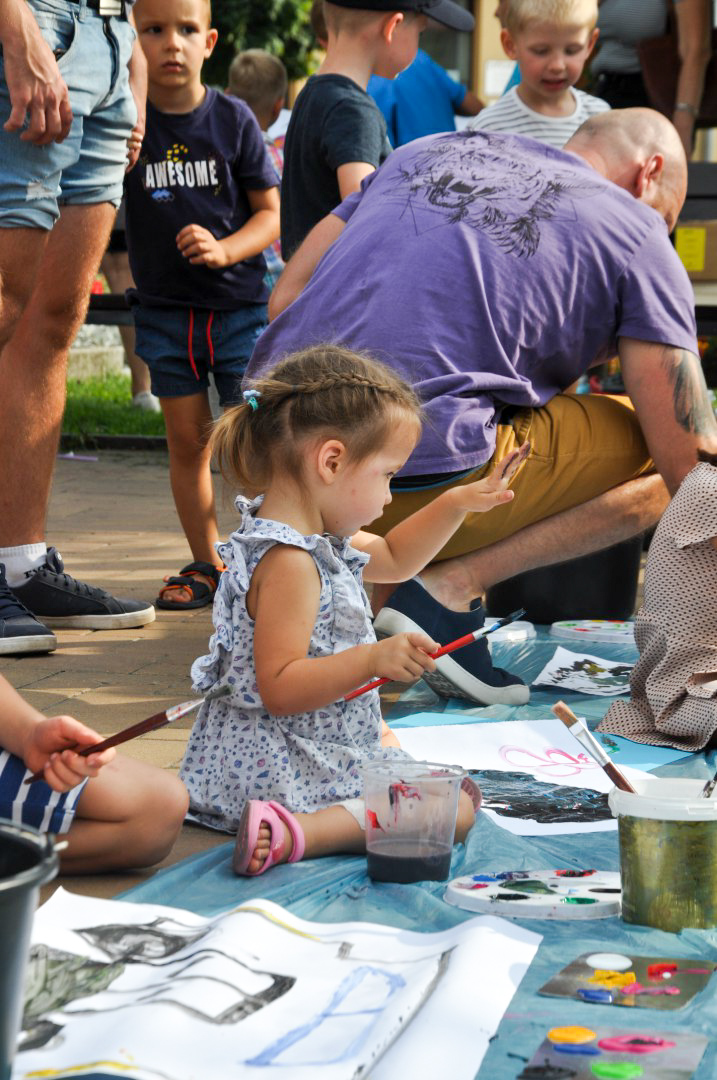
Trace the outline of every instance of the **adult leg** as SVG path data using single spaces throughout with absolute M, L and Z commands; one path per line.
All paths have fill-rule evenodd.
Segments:
M 539 521 L 500 541 L 475 552 L 432 564 L 421 573 L 421 580 L 430 593 L 443 605 L 454 611 L 467 611 L 472 600 L 483 595 L 488 587 L 521 572 L 578 557 L 611 546 L 636 535 L 657 523 L 669 501 L 667 488 L 659 475 L 653 474 L 632 480 L 579 505 Z
M 499 427 L 496 460 L 528 438 L 533 451 L 513 482 L 515 499 L 486 515 L 470 514 L 433 564 L 423 570 L 419 581 L 406 582 L 388 596 L 389 589 L 374 590 L 375 630 L 380 636 L 421 629 L 438 641 L 450 641 L 483 627 L 486 616 L 480 600 L 486 587 L 524 570 L 560 562 L 606 547 L 639 533 L 658 520 L 668 501 L 666 486 L 656 473 L 634 412 L 626 402 L 605 397 L 561 395 L 540 409 L 519 411 L 510 427 Z M 488 644 L 484 638 L 454 654 L 438 659 L 435 672 L 423 677 L 440 696 L 459 696 L 479 704 L 525 704 L 530 692 L 517 676 L 493 666 Z M 400 514 L 400 507 L 390 504 L 387 511 Z M 481 478 L 474 473 L 462 483 Z
M 4 347 L 12 335 L 30 297 L 38 268 L 49 234 L 48 230 L 37 228 L 0 228 L 0 350 Z
M 45 552 L 44 535 L 47 507 L 65 400 L 67 353 L 87 310 L 91 286 L 114 219 L 114 210 L 110 203 L 66 206 L 46 243 L 31 296 L 0 356 L 0 460 L 4 461 L 0 496 L 0 562 L 5 563 L 11 592 L 0 582 L 0 611 L 8 610 L 11 618 L 1 623 L 0 653 L 14 653 L 17 638 L 18 651 L 47 651 L 54 639 L 28 641 L 28 629 L 21 623 L 31 612 L 40 638 L 47 637 L 46 626 L 116 629 L 143 626 L 155 618 L 153 606 L 139 601 L 115 598 L 103 590 L 79 583 L 66 575 L 59 554 Z
M 636 417 L 626 400 L 594 395 L 560 395 L 541 409 L 518 411 L 511 427 L 499 427 L 495 458 L 462 482 L 467 483 L 489 472 L 494 462 L 527 438 L 532 444 L 531 454 L 512 484 L 516 498 L 488 514 L 470 514 L 434 563 L 421 574 L 422 581 L 439 602 L 456 611 L 467 611 L 472 600 L 481 596 L 486 587 L 523 570 L 564 561 L 614 544 L 642 531 L 657 522 L 668 500 L 664 484 L 656 474 Z M 412 512 L 419 498 L 434 497 L 438 490 L 406 496 L 399 493 L 375 527 L 384 533 L 394 521 Z M 390 588 L 374 589 L 374 606 L 378 612 Z
M 149 370 L 146 364 L 135 352 L 135 331 L 133 326 L 121 325 L 119 331 L 125 353 L 126 362 L 131 374 L 131 391 L 133 402 L 144 408 L 158 411 L 159 406 L 155 397 L 151 393 L 151 383 Z M 129 268 L 127 251 L 105 251 L 101 266 L 113 292 L 122 293 L 135 285 Z M 144 404 L 135 401 L 138 395 L 145 395 L 141 400 Z
M 67 837 L 69 845 L 61 857 L 61 872 L 68 874 L 96 873 L 150 866 L 161 860 L 169 853 L 180 830 L 188 805 L 188 793 L 176 774 L 131 759 L 118 756 L 87 784 L 78 802 L 75 819 Z
M 219 538 L 208 442 L 213 422 L 206 390 L 186 396 L 160 398 L 166 425 L 169 454 L 170 481 L 178 516 L 188 542 L 194 560 L 218 566 L 219 562 L 215 547 Z M 161 595 L 163 600 L 176 603 L 180 607 L 191 598 L 191 590 L 187 589 L 178 592 L 168 589 Z M 216 583 L 204 575 L 197 574 L 197 579 L 213 589 Z
M 44 539 L 46 513 L 65 400 L 67 354 L 86 313 L 92 282 L 107 242 L 115 211 L 109 203 L 86 206 L 66 206 L 47 241 L 30 297 L 0 355 L 0 458 L 3 462 L 3 476 L 0 488 L 0 548 L 36 543 Z M 16 230 L 31 234 L 36 230 Z

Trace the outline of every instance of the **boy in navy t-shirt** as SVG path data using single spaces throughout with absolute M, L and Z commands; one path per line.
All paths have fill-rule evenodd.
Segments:
M 136 289 L 130 293 L 137 335 L 136 352 L 150 367 L 153 392 L 159 397 L 166 422 L 172 492 L 193 559 L 176 577 L 166 578 L 156 605 L 165 608 L 198 607 L 211 602 L 221 570 L 215 548 L 218 534 L 207 441 L 212 421 L 207 392 L 208 372 L 212 371 L 222 407 L 241 401 L 240 380 L 257 338 L 267 322 L 264 250 L 279 234 L 278 178 L 267 154 L 257 121 L 246 104 L 202 85 L 200 68 L 215 46 L 218 31 L 211 29 L 209 0 L 138 0 L 134 10 L 138 34 L 148 65 L 147 128 L 138 165 L 125 179 L 127 243 Z
M 429 18 L 455 29 L 470 30 L 475 23 L 471 14 L 450 0 L 333 0 L 323 5 L 328 37 L 325 58 L 317 74 L 308 79 L 293 108 L 285 143 L 281 214 L 281 243 L 284 260 L 290 257 L 311 229 L 346 197 L 359 189 L 364 178 L 375 170 L 391 151 L 383 115 L 365 89 L 372 73 L 392 79 L 415 59 L 420 35 Z

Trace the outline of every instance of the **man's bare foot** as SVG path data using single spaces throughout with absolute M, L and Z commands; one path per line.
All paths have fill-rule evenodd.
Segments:
M 261 823 L 256 844 L 252 856 L 247 867 L 246 873 L 251 875 L 257 874 L 263 866 L 269 854 L 271 843 L 271 831 L 267 823 Z M 292 836 L 286 824 L 282 822 L 282 826 L 284 834 L 284 841 L 283 850 L 279 858 L 275 860 L 274 866 L 287 861 L 293 851 L 293 841 Z
M 460 612 L 469 612 L 471 602 L 477 598 L 482 598 L 483 590 L 477 587 L 467 572 L 462 559 L 458 558 L 431 564 L 421 572 L 420 580 L 431 596 L 449 610 Z

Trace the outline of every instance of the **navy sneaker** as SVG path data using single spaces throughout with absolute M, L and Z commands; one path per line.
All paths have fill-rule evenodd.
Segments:
M 423 679 L 441 697 L 458 697 L 478 705 L 521 705 L 529 702 L 530 690 L 519 677 L 493 666 L 487 640 L 480 639 L 474 643 L 437 659 L 435 672 L 423 674 Z M 374 628 L 378 637 L 385 637 L 404 632 L 424 632 L 442 646 L 483 626 L 485 621 L 485 614 L 480 600 L 474 601 L 469 612 L 453 612 L 436 601 L 416 579 L 400 584 L 375 618 Z
M 0 564 L 0 655 L 18 655 L 32 653 L 46 653 L 54 650 L 57 646 L 57 640 L 54 634 L 45 626 L 22 604 L 16 598 L 6 583 L 4 564 Z
M 152 605 L 140 601 L 116 598 L 103 589 L 80 582 L 65 573 L 62 559 L 56 548 L 50 547 L 44 564 L 26 575 L 27 580 L 24 584 L 14 587 L 12 592 L 30 611 L 48 626 L 61 628 L 108 629 L 124 629 L 141 627 L 155 620 L 155 611 Z

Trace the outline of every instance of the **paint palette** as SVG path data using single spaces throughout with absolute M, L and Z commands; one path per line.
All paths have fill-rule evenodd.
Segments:
M 553 637 L 570 640 L 574 642 L 599 642 L 634 645 L 634 623 L 630 621 L 587 619 L 583 620 L 566 620 L 552 623 L 549 629 L 549 634 Z
M 519 918 L 562 919 L 588 919 L 603 918 L 620 915 L 621 905 L 621 886 L 619 873 L 593 870 L 565 869 L 548 870 L 542 869 L 473 874 L 456 878 L 448 884 L 444 897 L 446 902 L 468 910 Z
M 516 1080 L 639 1080 L 689 1080 L 698 1066 L 708 1041 L 705 1037 L 681 1031 L 671 1033 L 600 1027 L 565 1026 L 552 1028 L 531 1060 L 518 1075 Z
M 582 954 L 549 980 L 538 992 L 546 996 L 565 997 L 591 1003 L 674 1011 L 685 1007 L 707 984 L 717 966 L 712 962 L 685 958 L 649 957 L 607 952 L 593 953 Z

